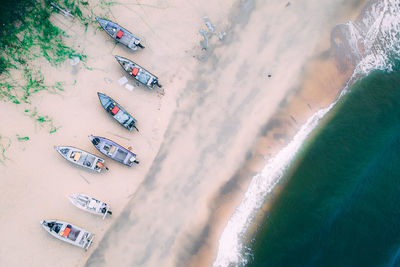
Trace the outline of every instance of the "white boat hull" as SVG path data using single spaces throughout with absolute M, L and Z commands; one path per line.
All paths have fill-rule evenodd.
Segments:
M 78 207 L 80 209 L 88 212 L 94 214 L 98 215 L 103 216 L 103 220 L 105 218 L 107 214 L 111 214 L 111 210 L 110 212 L 107 204 L 90 196 L 83 194 L 76 193 L 68 196 L 68 198 L 74 206 Z

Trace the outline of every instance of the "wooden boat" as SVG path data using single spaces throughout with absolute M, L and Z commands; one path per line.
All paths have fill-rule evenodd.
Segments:
M 107 214 L 112 214 L 112 213 L 106 203 L 84 194 L 80 194 L 76 193 L 68 196 L 68 199 L 77 207 L 81 209 L 94 214 L 103 216 L 103 220 L 105 218 Z
M 123 126 L 129 130 L 132 130 L 134 127 L 137 131 L 138 130 L 135 125 L 136 124 L 136 120 L 123 108 L 110 97 L 104 94 L 97 92 L 98 96 L 101 103 L 105 110 L 116 120 Z
M 161 88 L 163 86 L 158 83 L 158 78 L 134 62 L 128 59 L 119 56 L 115 56 L 115 57 L 124 70 L 132 77 L 139 82 L 151 89 L 153 89 L 156 85 Z
M 106 156 L 120 163 L 131 167 L 134 163 L 138 164 L 139 163 L 136 159 L 136 154 L 116 143 L 108 139 L 103 137 L 95 136 L 90 135 L 89 138 L 94 146 L 102 153 Z
M 105 163 L 104 159 L 103 159 L 83 150 L 74 147 L 68 146 L 55 146 L 55 149 L 67 160 L 75 164 L 94 171 L 99 172 L 104 168 L 108 170 L 108 168 L 103 164 Z
M 79 227 L 66 222 L 61 221 L 57 220 L 43 220 L 39 222 L 45 230 L 55 237 L 63 241 L 85 249 L 86 250 L 89 248 L 93 241 L 94 235 L 87 231 Z
M 96 19 L 100 25 L 105 31 L 108 34 L 115 40 L 123 44 L 129 48 L 133 50 L 137 50 L 137 47 L 144 48 L 144 46 L 140 43 L 141 41 L 140 39 L 124 28 L 113 22 L 108 20 L 99 18 L 97 17 Z

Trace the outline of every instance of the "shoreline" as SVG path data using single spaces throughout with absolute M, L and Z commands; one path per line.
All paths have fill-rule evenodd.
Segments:
M 365 76 L 367 72 L 371 70 L 371 66 L 367 65 L 367 70 L 359 69 L 360 64 L 357 61 L 365 58 L 358 58 L 350 53 L 341 51 L 336 48 L 330 49 L 331 59 L 324 63 L 317 58 L 312 59 L 307 65 L 307 70 L 315 69 L 319 71 L 315 80 L 306 75 L 301 87 L 300 94 L 292 97 L 293 102 L 298 101 L 297 107 L 288 101 L 288 109 L 292 108 L 292 112 L 282 111 L 277 112 L 276 117 L 273 121 L 282 119 L 286 116 L 287 125 L 292 124 L 292 131 L 300 125 L 305 126 L 306 119 L 311 119 L 311 115 L 315 116 L 314 112 L 321 111 L 326 107 L 334 105 L 348 88 L 361 78 Z M 298 132 L 296 130 L 290 135 L 290 128 L 283 131 L 280 131 L 278 125 L 278 133 L 274 133 L 274 129 L 270 130 L 270 134 L 276 137 L 268 137 L 261 134 L 254 148 L 255 155 L 248 161 L 249 170 L 245 176 L 255 178 L 254 175 L 259 174 L 266 167 L 265 163 L 268 156 L 272 158 L 287 144 L 287 139 L 284 141 L 279 132 L 286 132 L 284 137 L 293 136 Z M 246 231 L 241 232 L 241 242 L 243 245 L 242 249 L 246 249 L 246 243 L 250 243 L 260 225 L 260 223 L 267 214 L 274 202 L 274 200 L 284 188 L 286 181 L 283 176 L 273 187 L 272 191 L 268 192 L 262 204 L 251 217 L 251 221 L 248 223 Z M 233 213 L 238 209 L 239 203 L 243 202 L 243 196 L 249 192 L 246 191 L 250 181 L 245 177 L 241 177 L 243 182 L 237 182 L 236 189 L 238 191 L 235 196 L 225 196 L 226 200 L 220 202 L 231 202 L 222 204 L 228 211 L 225 210 L 221 213 Z M 215 232 L 208 242 L 204 245 L 203 252 L 193 258 L 212 257 L 210 254 L 216 257 L 217 253 L 216 251 L 220 252 L 221 248 L 215 249 L 215 244 L 218 237 L 221 243 L 221 234 L 226 227 L 217 224 Z M 327 83 L 322 80 L 327 78 L 331 82 L 329 92 L 330 97 L 323 99 L 319 98 L 320 103 L 317 102 L 317 108 L 311 107 L 307 101 L 301 103 L 308 96 L 314 99 L 312 88 L 322 84 L 326 87 Z M 360 19 L 366 12 L 372 12 L 368 9 L 377 1 L 361 1 L 359 5 L 350 12 L 349 21 L 356 22 L 361 24 Z M 282 146 L 272 146 L 267 145 L 269 139 L 278 144 L 277 138 L 286 144 Z M 215 266 L 226 266 L 227 262 L 221 265 L 221 261 L 217 263 L 214 257 L 214 260 L 203 261 L 203 264 L 209 264 L 213 262 Z M 301 110 L 302 104 L 304 113 L 300 113 L 300 124 L 291 114 L 299 114 L 295 112 Z M 332 41 L 338 41 L 338 36 L 344 33 L 332 28 L 332 35 L 334 30 L 336 37 L 332 38 Z M 363 44 L 357 43 L 359 51 L 364 55 Z M 309 134 L 305 140 L 310 139 L 312 135 L 316 134 L 314 128 Z M 221 216 L 221 218 L 213 220 L 223 224 L 228 222 L 226 221 L 221 222 L 225 216 Z M 322 78 L 321 75 L 321 69 L 318 64 L 322 65 L 323 69 L 328 69 L 328 71 L 322 71 Z M 327 119 L 324 114 L 319 120 L 323 121 Z M 265 151 L 272 150 L 277 149 L 273 152 L 266 154 Z M 294 169 L 290 162 L 287 168 Z M 355 38 L 361 38 L 366 37 L 361 34 Z M 376 63 L 379 69 L 379 57 Z M 309 110 L 303 107 L 307 103 Z M 193 264 L 190 266 L 201 266 L 203 265 Z M 317 71 L 308 71 L 311 73 L 317 73 Z M 218 211 L 213 215 L 218 216 Z M 263 129 L 260 133 L 266 133 Z M 290 176 L 287 172 L 284 176 Z M 390 65 L 385 67 L 391 69 Z M 347 59 L 350 55 L 351 60 Z M 358 69 L 356 74 L 356 65 Z M 295 160 L 296 156 L 291 159 Z M 251 252 L 243 252 L 246 254 Z M 231 195 L 235 194 L 233 191 Z
M 184 256 L 185 254 L 186 253 L 180 254 L 182 253 L 176 252 L 177 254 L 173 253 L 175 254 L 175 261 L 172 261 L 176 263 L 175 264 L 178 262 L 186 262 L 184 259 L 188 256 Z M 205 228 L 202 229 L 200 225 L 200 228 L 199 230 L 199 227 L 192 227 L 192 230 L 197 229 L 193 232 L 199 232 L 200 233 L 200 237 L 199 237 L 201 240 L 201 233 L 207 233 L 207 231 L 211 231 L 209 229 Z M 97 261 L 94 261 L 90 262 L 89 266 L 96 263 L 100 263 Z M 336 94 L 334 92 L 332 98 L 336 97 L 337 95 L 337 91 Z M 196 235 L 195 233 L 191 235 L 193 236 L 197 236 Z M 106 252 L 103 250 L 104 251 L 100 253 L 102 254 Z M 110 241 L 111 240 L 107 240 L 108 244 Z M 101 254 L 98 254 L 97 253 L 96 257 Z M 169 262 L 169 264 L 172 264 L 172 262 Z M 127 213 L 127 217 L 128 215 L 130 213 Z M 210 217 L 209 215 L 206 217 Z M 210 203 L 210 201 L 207 202 Z M 130 208 L 135 208 L 133 207 L 132 207 Z M 127 209 L 126 212 L 128 212 Z M 200 223 L 201 226 L 202 223 Z M 179 256 L 180 255 L 180 257 L 176 257 Z M 328 100 L 327 102 L 329 102 Z M 160 168 L 159 166 L 158 168 Z M 163 168 L 162 166 L 161 168 Z M 209 205 L 208 203 L 207 205 Z M 184 230 L 183 232 L 185 232 Z M 186 245 L 188 245 L 187 243 Z M 143 263 L 142 261 L 141 263 Z M 179 249 L 178 250 L 179 252 Z M 179 259 L 176 259 L 177 258 Z
M 264 168 L 269 159 L 272 159 L 281 149 L 285 147 L 298 130 L 310 116 L 320 109 L 327 106 L 336 100 L 351 74 L 347 73 L 337 73 L 337 69 L 333 69 L 334 61 L 326 62 L 328 71 L 322 71 L 324 77 L 336 78 L 336 84 L 329 89 L 327 97 L 311 101 L 303 101 L 307 98 L 314 98 L 312 87 L 316 86 L 323 83 L 319 78 L 315 79 L 307 77 L 300 87 L 303 88 L 301 94 L 293 97 L 288 101 L 287 105 L 277 112 L 270 120 L 279 125 L 274 127 L 267 123 L 260 132 L 250 153 L 251 155 L 243 165 L 241 170 L 232 177 L 235 181 L 233 186 L 231 180 L 229 186 L 232 191 L 226 194 L 220 192 L 225 190 L 221 188 L 212 202 L 216 202 L 221 204 L 215 204 L 215 210 L 211 217 L 213 218 L 208 225 L 211 225 L 211 235 L 198 254 L 194 256 L 190 266 L 210 266 L 215 261 L 217 254 L 219 240 L 227 222 L 242 200 L 244 196 L 252 178 Z M 283 188 L 280 182 L 274 188 L 261 208 L 260 213 L 266 213 L 271 205 L 271 201 Z M 255 215 L 256 219 L 250 225 L 257 225 L 257 221 L 261 218 L 260 215 Z M 253 226 L 249 226 L 246 235 L 251 236 Z M 318 59 L 309 63 L 318 65 Z M 310 83 L 313 85 L 304 85 Z M 309 107 L 311 102 L 312 108 Z
M 334 95 L 331 90 L 329 97 L 312 102 L 315 108 L 306 110 L 303 105 L 309 104 L 299 100 L 303 97 L 307 97 L 307 94 L 297 97 L 293 97 L 286 108 L 292 111 L 288 112 L 284 107 L 271 118 L 275 121 L 285 121 L 285 126 L 275 127 L 278 129 L 262 130 L 255 143 L 249 159 L 243 164 L 242 169 L 235 174 L 231 179 L 235 179 L 234 185 L 230 184 L 231 191 L 225 194 L 221 193 L 224 189 L 219 190 L 212 202 L 216 202 L 219 204 L 214 204 L 214 212 L 208 225 L 211 225 L 210 230 L 211 233 L 204 245 L 200 250 L 198 254 L 193 257 L 190 266 L 210 266 L 215 260 L 217 256 L 219 240 L 224 229 L 228 221 L 241 202 L 254 175 L 262 171 L 269 159 L 273 158 L 282 148 L 286 146 L 291 139 L 297 132 L 299 125 L 303 125 L 308 118 L 316 111 L 328 105 L 330 100 L 334 101 L 342 90 L 338 87 Z M 266 213 L 270 207 L 271 201 L 283 188 L 281 183 L 278 183 L 262 205 L 260 213 Z M 257 225 L 257 221 L 264 216 L 257 214 L 253 220 L 247 231 L 246 236 L 251 236 L 253 225 Z M 341 81 L 345 81 L 350 76 L 346 73 L 341 76 Z M 294 122 L 292 114 L 296 111 L 301 111 L 297 115 Z M 337 78 L 336 73 L 326 72 L 327 76 L 331 75 Z M 303 103 L 293 103 L 292 102 L 299 101 Z M 263 128 L 269 128 L 268 124 Z
M 306 64 L 306 72 L 297 92 L 292 95 L 285 105 L 278 110 L 260 132 L 251 151 L 251 156 L 243 166 L 243 169 L 234 175 L 235 183 L 234 189 L 229 194 L 221 194 L 222 188 L 213 201 L 221 204 L 215 204 L 215 209 L 209 224 L 212 232 L 199 253 L 194 256 L 190 266 L 209 266 L 216 261 L 219 240 L 228 220 L 226 218 L 236 210 L 242 200 L 253 177 L 264 169 L 266 163 L 276 155 L 280 150 L 286 146 L 302 125 L 317 111 L 328 106 L 337 100 L 353 73 L 355 67 L 346 66 L 345 70 L 335 57 L 331 48 L 327 47 L 323 52 L 317 55 Z M 274 199 L 284 187 L 284 181 L 280 181 L 267 196 L 259 211 L 254 216 L 245 234 L 243 243 L 249 242 L 257 230 L 259 221 L 263 218 L 270 208 Z M 352 21 L 359 16 L 360 12 L 368 1 L 364 1 L 349 12 L 348 20 Z M 326 97 L 321 98 L 321 93 L 315 94 L 319 88 L 326 90 Z M 325 47 L 326 43 L 320 46 Z M 327 58 L 326 54 L 331 54 Z

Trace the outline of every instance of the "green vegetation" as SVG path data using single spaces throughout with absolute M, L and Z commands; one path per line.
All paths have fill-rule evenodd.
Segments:
M 58 66 L 66 60 L 78 57 L 83 63 L 87 69 L 92 70 L 85 63 L 87 56 L 74 50 L 73 48 L 67 46 L 64 41 L 68 36 L 63 30 L 51 23 L 50 17 L 52 12 L 60 12 L 49 4 L 54 3 L 62 9 L 68 11 L 84 25 L 86 31 L 89 24 L 97 25 L 95 18 L 96 16 L 94 10 L 99 9 L 102 13 L 106 12 L 105 17 L 111 13 L 109 7 L 115 2 L 98 1 L 95 5 L 91 5 L 88 1 L 70 0 L 45 0 L 41 1 L 23 0 L 16 3 L 15 6 L 18 10 L 12 9 L 7 11 L 8 13 L 17 12 L 15 16 L 10 16 L 8 22 L 3 18 L 0 22 L 5 23 L 0 31 L 0 100 L 10 101 L 16 104 L 25 103 L 29 103 L 29 97 L 34 93 L 45 90 L 51 92 L 63 91 L 62 85 L 59 81 L 53 85 L 48 85 L 44 83 L 44 76 L 40 71 L 33 63 L 36 58 L 43 58 L 53 66 Z M 24 82 L 16 82 L 22 80 L 13 78 L 19 76 L 18 72 L 23 72 Z M 65 20 L 72 19 L 72 18 L 66 16 Z
M 87 56 L 66 45 L 66 41 L 69 37 L 65 31 L 52 23 L 51 14 L 61 12 L 50 4 L 53 3 L 63 10 L 72 15 L 60 18 L 68 22 L 79 22 L 86 32 L 90 24 L 96 33 L 99 26 L 95 18 L 98 16 L 107 18 L 111 13 L 110 8 L 115 2 L 100 1 L 64 0 L 4 0 L 0 9 L 0 101 L 12 103 L 23 106 L 24 114 L 32 118 L 34 122 L 42 127 L 47 128 L 50 134 L 55 132 L 61 127 L 55 125 L 52 118 L 47 115 L 39 114 L 37 109 L 32 102 L 31 96 L 40 92 L 48 92 L 53 94 L 63 93 L 65 84 L 76 85 L 76 80 L 70 83 L 60 81 L 52 83 L 46 82 L 46 73 L 42 72 L 40 66 L 45 62 L 56 68 L 68 60 L 77 57 L 86 69 L 93 70 L 86 65 Z M 7 159 L 5 155 L 6 151 L 11 145 L 11 139 L 0 136 L 0 163 Z M 17 140 L 21 142 L 30 140 L 28 136 L 17 136 Z M 34 108 L 28 107 L 32 104 Z
M 22 137 L 21 137 L 18 135 L 16 135 L 18 141 L 22 142 L 27 141 L 31 140 L 30 139 L 28 136 Z
M 62 82 L 56 82 L 52 85 L 48 85 L 44 83 L 44 76 L 38 67 L 36 70 L 26 67 L 25 67 L 20 70 L 23 72 L 23 79 L 13 79 L 11 75 L 7 73 L 2 75 L 2 81 L 0 78 L 0 85 L 1 89 L 0 94 L 0 99 L 2 98 L 10 101 L 16 104 L 22 104 L 20 102 L 29 103 L 29 97 L 33 94 L 37 92 L 45 90 L 52 93 L 56 93 L 60 91 L 64 91 L 63 87 L 64 83 Z
M 53 25 L 49 19 L 52 11 L 46 3 L 39 2 L 35 2 L 30 6 L 25 7 L 28 11 L 25 17 L 11 23 L 5 25 L 0 34 L 0 46 L 2 50 L 0 58 L 0 73 L 6 72 L 10 69 L 19 69 L 27 66 L 31 60 L 42 56 L 53 65 L 58 65 L 63 62 L 68 58 L 79 55 L 75 50 L 65 45 L 62 38 L 67 37 L 64 31 Z
M 53 122 L 53 119 L 49 117 L 46 115 L 42 115 L 38 114 L 37 108 L 35 106 L 32 110 L 28 109 L 25 109 L 25 114 L 31 118 L 33 118 L 34 119 L 36 123 L 40 123 L 42 126 L 46 126 L 50 129 L 49 132 L 49 133 L 53 133 L 57 131 L 62 126 L 55 126 Z
M 58 82 L 53 85 L 46 85 L 44 82 L 44 76 L 39 69 L 33 63 L 34 59 L 39 58 L 45 58 L 52 66 L 58 66 L 66 60 L 77 56 L 83 63 L 86 59 L 86 56 L 76 52 L 75 50 L 65 45 L 64 40 L 67 36 L 65 32 L 51 23 L 49 19 L 51 14 L 54 10 L 50 6 L 50 1 L 46 0 L 43 2 L 24 1 L 25 5 L 20 4 L 20 9 L 23 10 L 24 16 L 17 18 L 12 22 L 5 25 L 0 32 L 0 99 L 4 99 L 19 105 L 22 102 L 29 103 L 29 97 L 34 93 L 45 90 L 52 92 L 63 90 L 61 82 Z M 78 6 L 75 9 L 80 11 L 78 17 L 84 19 L 83 15 Z M 23 72 L 23 82 L 19 78 L 20 74 L 18 72 Z
M 5 154 L 8 149 L 11 145 L 11 140 L 7 137 L 1 136 L 0 134 L 0 163 L 3 163 L 7 158 Z

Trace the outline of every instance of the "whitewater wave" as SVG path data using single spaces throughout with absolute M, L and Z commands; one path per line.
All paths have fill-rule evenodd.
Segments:
M 400 60 L 400 0 L 384 0 L 382 1 L 371 1 L 364 7 L 360 15 L 355 22 L 348 22 L 337 26 L 345 38 L 336 44 L 338 49 L 347 50 L 346 58 L 355 66 L 353 74 L 346 86 L 342 91 L 338 99 L 328 107 L 318 111 L 309 118 L 289 144 L 278 153 L 274 158 L 270 159 L 261 172 L 253 177 L 244 198 L 236 209 L 225 228 L 219 241 L 218 254 L 213 267 L 245 265 L 247 259 L 242 238 L 257 212 L 261 207 L 266 197 L 278 183 L 293 160 L 302 144 L 319 122 L 335 105 L 340 98 L 347 93 L 348 89 L 356 80 L 367 75 L 374 70 L 392 71 L 396 60 Z
M 355 73 L 365 75 L 376 69 L 392 71 L 394 66 L 394 62 L 400 59 L 399 53 L 400 51 L 399 43 L 400 39 L 400 0 L 385 0 L 371 2 L 365 7 L 359 19 L 353 23 L 350 22 L 346 24 L 352 24 L 356 30 L 356 34 L 354 36 L 359 43 L 362 43 L 362 58 L 355 68 Z

